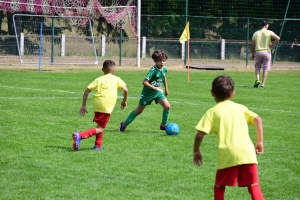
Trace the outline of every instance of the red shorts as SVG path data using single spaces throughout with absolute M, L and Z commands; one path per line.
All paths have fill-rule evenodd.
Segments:
M 93 122 L 96 122 L 98 125 L 99 126 L 102 128 L 106 128 L 106 126 L 110 118 L 110 114 L 106 113 L 96 112 L 95 111 L 94 116 Z
M 259 183 L 258 174 L 257 164 L 242 164 L 244 165 L 240 165 L 222 169 L 217 170 L 216 175 L 216 179 L 215 184 L 221 186 L 236 186 L 237 181 L 239 187 L 248 186 L 257 183 Z

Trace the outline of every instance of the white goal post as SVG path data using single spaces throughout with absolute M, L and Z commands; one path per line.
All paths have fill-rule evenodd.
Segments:
M 41 15 L 19 14 L 14 14 L 13 19 L 15 33 L 21 66 L 23 64 L 65 64 L 98 65 L 98 60 L 96 46 L 90 18 L 81 16 L 57 16 Z

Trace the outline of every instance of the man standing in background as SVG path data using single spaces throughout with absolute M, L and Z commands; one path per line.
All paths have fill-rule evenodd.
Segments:
M 262 88 L 266 87 L 265 86 L 266 79 L 271 66 L 271 49 L 276 46 L 280 39 L 280 37 L 276 35 L 273 31 L 268 30 L 269 25 L 267 20 L 262 20 L 260 23 L 260 30 L 256 31 L 253 35 L 251 45 L 252 59 L 255 60 L 255 72 L 256 80 L 253 87 L 258 87 L 260 83 L 260 79 L 259 78 L 260 74 L 260 70 L 263 69 L 263 75 L 261 87 Z M 271 39 L 275 40 L 272 44 Z

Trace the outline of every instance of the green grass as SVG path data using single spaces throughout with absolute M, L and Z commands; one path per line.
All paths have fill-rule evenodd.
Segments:
M 213 189 L 216 166 L 217 141 L 214 134 L 204 139 L 202 149 L 204 156 L 204 164 L 200 167 L 193 166 L 193 140 L 196 132 L 194 128 L 206 110 L 215 104 L 210 92 L 211 82 L 217 75 L 226 74 L 232 77 L 235 82 L 236 94 L 232 101 L 244 104 L 262 117 L 264 126 L 265 153 L 258 156 L 261 187 L 266 199 L 273 200 L 295 200 L 300 198 L 300 146 L 299 122 L 300 116 L 299 104 L 300 94 L 300 71 L 270 71 L 265 89 L 253 88 L 254 72 L 228 71 L 207 71 L 191 70 L 190 82 L 187 82 L 187 71 L 174 71 L 170 68 L 168 75 L 171 109 L 170 122 L 177 122 L 181 129 L 179 136 L 169 136 L 159 130 L 162 108 L 158 105 L 152 104 L 122 133 L 117 131 L 119 124 L 137 106 L 142 86 L 141 82 L 146 74 L 146 70 L 127 71 L 121 68 L 115 73 L 128 84 L 129 92 L 128 109 L 120 110 L 121 99 L 119 99 L 104 134 L 103 151 L 93 151 L 94 138 L 82 140 L 80 152 L 73 152 L 71 133 L 77 130 L 82 131 L 96 126 L 93 122 L 92 95 L 88 99 L 87 105 L 89 113 L 81 118 L 77 113 L 81 105 L 82 95 L 87 85 L 98 76 L 102 75 L 101 70 L 77 70 L 66 72 L 0 71 L 0 107 L 1 111 L 0 120 L 0 199 L 125 199 L 185 199 L 189 200 L 196 199 L 206 200 L 213 199 Z M 246 188 L 228 187 L 224 198 L 238 200 L 251 199 Z M 255 139 L 255 129 L 250 127 L 251 138 Z

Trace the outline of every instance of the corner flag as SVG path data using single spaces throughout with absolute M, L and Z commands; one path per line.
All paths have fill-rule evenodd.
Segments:
M 190 22 L 187 22 L 186 26 L 179 40 L 180 42 L 181 43 L 182 43 L 190 39 L 189 23 Z
M 188 70 L 188 82 L 190 82 L 190 56 L 189 54 L 190 50 L 189 44 L 190 36 L 189 26 L 189 22 L 187 22 L 186 26 L 179 40 L 180 43 L 182 43 L 186 41 L 188 41 L 187 43 L 188 49 L 187 47 L 188 61 L 188 66 L 187 64 Z

